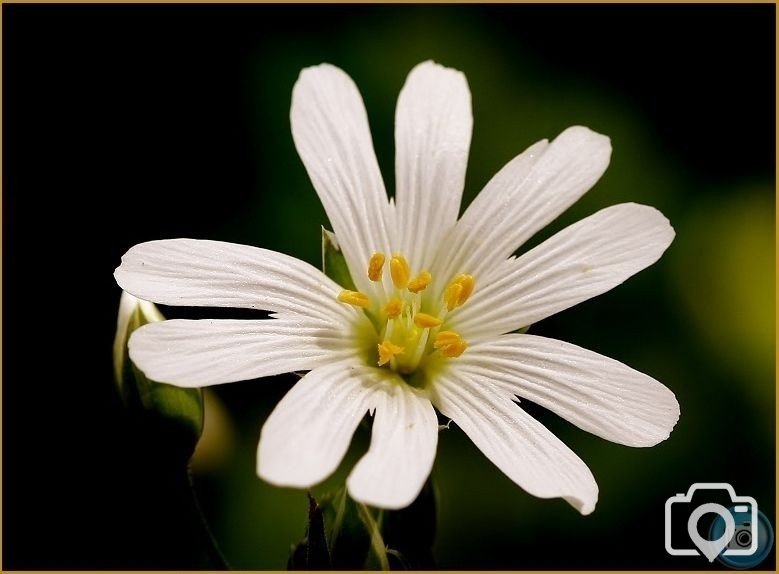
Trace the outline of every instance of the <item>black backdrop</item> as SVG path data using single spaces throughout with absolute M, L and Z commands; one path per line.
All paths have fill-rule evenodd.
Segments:
M 187 567 L 187 547 L 195 543 L 182 523 L 184 519 L 161 503 L 125 425 L 112 388 L 111 346 L 119 291 L 111 275 L 123 251 L 141 239 L 180 236 L 183 222 L 189 235 L 202 236 L 215 219 L 228 219 L 244 207 L 253 188 L 255 143 L 245 124 L 240 97 L 249 52 L 274 49 L 274 41 L 292 27 L 320 40 L 367 11 L 448 10 L 477 15 L 507 37 L 505 49 L 533 50 L 539 59 L 625 91 L 645 111 L 669 152 L 712 180 L 743 174 L 774 177 L 774 6 L 460 6 L 456 7 L 264 6 L 70 6 L 5 4 L 3 12 L 3 568 L 90 568 Z M 739 71 L 737 81 L 723 77 L 723 69 Z M 154 217 L 133 208 L 153 204 Z M 217 188 L 224 201 L 206 203 Z

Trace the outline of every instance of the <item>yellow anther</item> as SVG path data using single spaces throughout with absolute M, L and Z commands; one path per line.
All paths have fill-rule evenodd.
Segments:
M 404 302 L 398 297 L 392 297 L 382 310 L 385 315 L 389 318 L 397 318 L 403 312 Z
M 465 303 L 473 292 L 475 284 L 475 280 L 473 276 L 468 274 L 457 274 L 444 291 L 444 300 L 449 311 L 461 306 Z
M 443 356 L 449 358 L 455 358 L 460 356 L 467 348 L 467 344 L 464 340 L 460 339 L 454 343 L 441 347 L 440 351 Z
M 440 331 L 436 336 L 433 344 L 436 349 L 446 346 L 461 340 L 460 335 L 453 331 Z
M 432 275 L 427 271 L 422 271 L 419 275 L 408 283 L 408 291 L 413 293 L 417 293 L 422 291 L 429 285 L 432 280 Z
M 381 366 L 387 364 L 395 355 L 402 354 L 405 350 L 404 348 L 394 344 L 390 340 L 386 340 L 377 345 L 379 354 L 378 365 Z
M 469 274 L 461 274 L 455 278 L 458 282 L 463 288 L 458 299 L 458 306 L 463 305 L 468 299 L 474 291 L 475 284 L 475 280 L 473 276 Z
M 383 271 L 383 267 L 386 259 L 384 253 L 376 252 L 371 257 L 369 261 L 367 274 L 370 280 L 376 282 L 380 281 L 382 279 Z
M 418 327 L 425 328 L 431 328 L 436 327 L 442 324 L 442 320 L 432 315 L 425 313 L 419 313 L 414 314 L 414 322 Z
M 410 270 L 408 262 L 402 254 L 394 253 L 390 261 L 390 271 L 394 286 L 398 289 L 404 289 L 408 285 L 410 277 Z
M 340 302 L 359 307 L 366 308 L 370 306 L 370 301 L 367 295 L 363 293 L 349 290 L 344 290 L 339 293 L 337 298 Z
M 463 286 L 458 283 L 452 282 L 446 289 L 444 293 L 444 300 L 446 304 L 447 310 L 450 311 L 454 309 L 458 306 L 457 303 L 461 296 L 463 290 Z
M 438 349 L 444 357 L 453 358 L 458 357 L 467 349 L 467 343 L 461 338 L 459 334 L 453 331 L 441 331 L 436 337 L 433 344 L 434 348 Z

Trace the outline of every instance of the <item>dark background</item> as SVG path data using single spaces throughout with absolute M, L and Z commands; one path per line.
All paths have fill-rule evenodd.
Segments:
M 428 57 L 464 71 L 472 87 L 475 123 L 465 200 L 469 201 L 497 168 L 529 144 L 579 122 L 611 136 L 615 151 L 610 170 L 594 191 L 560 220 L 555 229 L 613 202 L 634 201 L 654 204 L 670 217 L 679 234 L 666 259 L 614 292 L 534 326 L 534 333 L 556 336 L 613 356 L 657 377 L 677 393 L 683 416 L 670 440 L 648 451 L 608 444 L 539 411 L 540 416 L 591 466 L 602 489 L 599 508 L 582 519 L 562 502 L 532 499 L 495 470 L 455 428 L 443 434 L 434 476 L 442 499 L 436 557 L 443 568 L 711 568 L 703 559 L 669 557 L 663 549 L 663 503 L 695 481 L 728 481 L 742 494 L 753 495 L 775 523 L 774 245 L 775 7 L 771 5 L 533 6 L 70 6 L 5 4 L 3 20 L 3 569 L 185 568 L 194 566 L 199 541 L 173 492 L 124 415 L 112 383 L 111 349 L 119 291 L 111 276 L 123 253 L 137 241 L 182 236 L 227 240 L 274 248 L 317 263 L 319 225 L 326 221 L 293 147 L 287 122 L 291 89 L 300 68 L 327 60 L 350 72 L 365 96 L 380 162 L 391 190 L 393 105 L 408 69 Z M 224 448 L 194 476 L 205 513 L 230 565 L 241 568 L 283 568 L 288 546 L 303 534 L 305 498 L 301 492 L 271 488 L 254 477 L 254 449 L 263 419 L 294 378 L 222 386 L 214 396 L 225 417 Z M 365 449 L 365 436 L 357 436 L 354 448 Z M 773 569 L 773 554 L 761 567 Z

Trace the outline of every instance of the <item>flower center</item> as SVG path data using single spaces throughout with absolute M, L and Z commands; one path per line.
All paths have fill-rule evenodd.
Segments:
M 372 301 L 368 295 L 360 292 L 345 290 L 338 295 L 339 302 L 362 308 L 371 320 L 376 330 L 377 364 L 405 375 L 411 374 L 423 365 L 428 357 L 436 353 L 447 358 L 457 358 L 467 349 L 467 344 L 457 332 L 443 328 L 447 313 L 465 304 L 473 292 L 475 281 L 473 275 L 457 274 L 449 283 L 439 298 L 430 298 L 423 300 L 422 294 L 431 283 L 433 278 L 430 272 L 423 270 L 413 277 L 407 260 L 401 253 L 394 253 L 387 264 L 387 257 L 382 253 L 374 253 L 368 262 L 367 269 L 368 278 L 377 284 L 378 301 Z M 391 288 L 384 281 L 384 267 L 390 268 Z

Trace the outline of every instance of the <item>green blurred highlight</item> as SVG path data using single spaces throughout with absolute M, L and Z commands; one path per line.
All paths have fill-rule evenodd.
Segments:
M 699 201 L 696 210 L 680 223 L 679 234 L 685 237 L 674 254 L 674 285 L 682 309 L 696 330 L 699 343 L 705 345 L 711 358 L 732 376 L 743 381 L 740 387 L 751 402 L 751 411 L 762 412 L 761 420 L 771 424 L 774 403 L 775 317 L 775 272 L 774 221 L 775 205 L 771 186 L 751 184 L 736 189 L 733 194 L 720 199 Z

